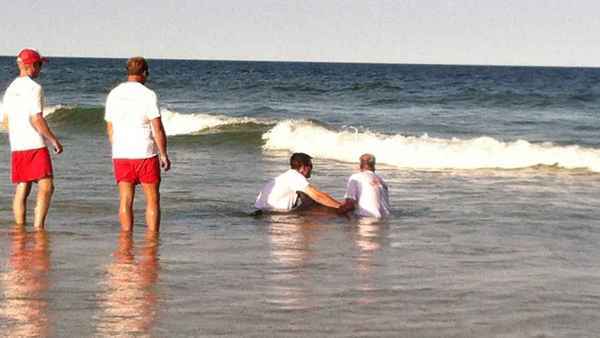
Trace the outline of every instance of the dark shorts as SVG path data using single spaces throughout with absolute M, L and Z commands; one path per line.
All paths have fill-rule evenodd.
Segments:
M 315 201 L 309 196 L 305 193 L 300 191 L 297 191 L 297 199 L 295 204 L 292 210 L 304 210 L 309 209 L 319 204 Z
M 160 172 L 160 165 L 158 156 L 144 159 L 113 159 L 113 163 L 115 179 L 117 183 L 122 182 L 127 182 L 135 184 L 144 183 L 146 184 L 159 183 L 161 179 Z
M 53 170 L 50 155 L 48 149 L 45 147 L 41 148 L 21 151 L 12 151 L 11 158 L 12 182 L 15 183 L 20 183 L 35 182 L 41 179 L 53 176 Z

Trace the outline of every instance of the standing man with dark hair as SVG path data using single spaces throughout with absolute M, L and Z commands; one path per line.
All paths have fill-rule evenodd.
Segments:
M 294 153 L 290 159 L 290 169 L 267 183 L 259 193 L 255 205 L 256 208 L 264 211 L 287 212 L 292 211 L 308 201 L 303 202 L 301 196 L 304 194 L 317 203 L 330 208 L 338 208 L 341 204 L 328 194 L 320 191 L 315 187 L 309 183 L 307 179 L 310 178 L 313 167 L 312 158 L 308 155 L 304 153 Z
M 42 86 L 33 80 L 39 76 L 43 63 L 48 60 L 42 57 L 35 49 L 23 49 L 17 57 L 17 65 L 19 69 L 19 75 L 6 90 L 3 101 L 3 126 L 8 127 L 11 152 L 12 181 L 16 186 L 13 204 L 14 219 L 17 224 L 25 224 L 27 199 L 30 193 L 33 181 L 38 183 L 38 189 L 33 226 L 38 229 L 43 229 L 54 189 L 52 164 L 45 140 L 51 143 L 57 155 L 63 151 L 62 145 L 48 126 L 43 114 L 45 100 Z
M 171 165 L 167 152 L 167 141 L 158 106 L 157 95 L 144 85 L 149 75 L 148 65 L 145 59 L 141 57 L 133 57 L 127 61 L 127 81 L 114 88 L 109 94 L 106 102 L 105 113 L 105 120 L 107 124 L 107 133 L 112 146 L 112 155 L 115 178 L 119 188 L 120 199 L 119 214 L 122 231 L 133 231 L 133 205 L 136 185 L 141 183 L 146 199 L 146 221 L 149 231 L 158 232 L 160 227 L 160 200 L 159 187 L 161 179 L 160 166 L 167 172 Z
M 364 154 L 360 156 L 360 172 L 352 175 L 348 181 L 344 204 L 340 207 L 339 211 L 342 212 L 354 211 L 356 215 L 364 217 L 380 218 L 387 217 L 390 213 L 388 186 L 380 175 L 375 173 L 375 156 L 371 154 Z

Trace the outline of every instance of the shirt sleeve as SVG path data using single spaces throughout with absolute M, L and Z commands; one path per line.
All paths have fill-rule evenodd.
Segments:
M 150 120 L 154 119 L 161 116 L 160 111 L 158 105 L 158 98 L 156 94 L 152 93 L 154 95 L 152 95 L 147 107 L 146 112 L 146 117 Z
M 296 175 L 294 175 L 292 180 L 290 181 L 291 185 L 291 187 L 290 188 L 294 191 L 298 191 L 305 192 L 306 188 L 310 185 L 308 181 L 305 177 L 300 174 Z
M 44 94 L 43 90 L 41 86 L 36 86 L 33 90 L 30 109 L 29 114 L 30 116 L 34 116 L 38 114 L 39 113 L 43 113 L 44 101 Z
M 346 192 L 344 199 L 351 199 L 355 201 L 358 201 L 359 192 L 360 192 L 359 182 L 356 180 L 352 178 L 348 180 Z

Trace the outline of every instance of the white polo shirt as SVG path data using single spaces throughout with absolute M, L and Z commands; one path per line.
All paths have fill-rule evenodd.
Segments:
M 26 76 L 16 78 L 9 86 L 4 94 L 2 110 L 2 118 L 8 117 L 9 136 L 11 151 L 19 151 L 37 149 L 45 147 L 44 138 L 37 132 L 32 123 L 31 118 L 39 113 L 43 113 L 44 101 L 45 101 L 42 87 L 32 79 Z
M 308 179 L 294 169 L 290 169 L 267 183 L 259 193 L 256 200 L 255 207 L 258 209 L 270 211 L 290 211 L 295 207 L 298 198 L 297 191 L 304 192 L 309 185 Z
M 113 129 L 112 142 L 112 157 L 119 159 L 140 159 L 149 158 L 155 156 L 158 152 L 152 136 L 151 120 L 160 117 L 157 95 L 151 90 L 139 82 L 129 81 L 121 84 L 112 90 L 109 94 L 107 98 L 105 110 L 105 121 L 112 122 Z
M 362 171 L 362 172 L 354 174 L 349 178 L 345 198 L 354 200 L 358 203 L 354 212 L 359 216 L 381 218 L 386 217 L 390 214 L 389 195 L 388 188 L 382 177 L 371 171 Z

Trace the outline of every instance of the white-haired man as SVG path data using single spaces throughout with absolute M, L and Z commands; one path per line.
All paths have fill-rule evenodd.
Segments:
M 389 195 L 389 190 L 387 185 L 381 176 L 375 173 L 375 156 L 371 154 L 364 154 L 360 156 L 360 172 L 352 175 L 348 180 L 344 203 L 338 210 L 342 213 L 353 211 L 357 216 L 377 218 L 383 218 L 389 216 L 390 212 Z

